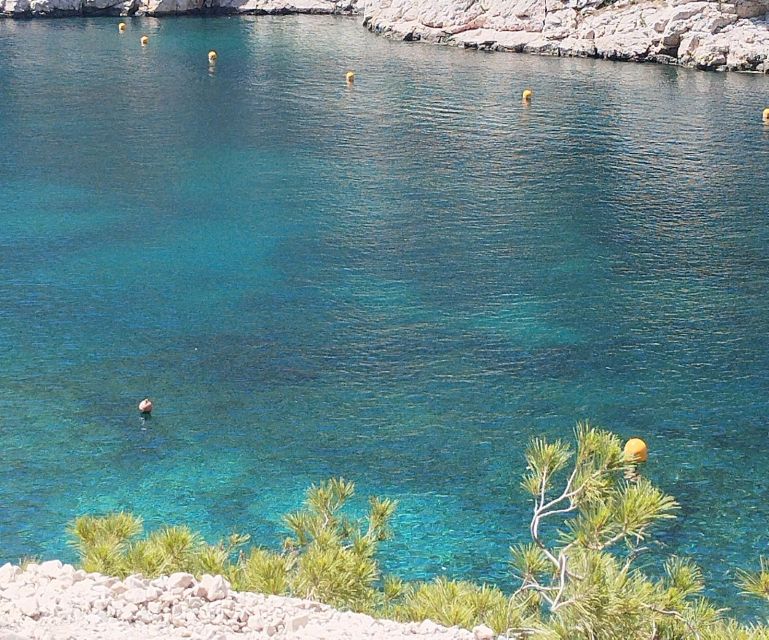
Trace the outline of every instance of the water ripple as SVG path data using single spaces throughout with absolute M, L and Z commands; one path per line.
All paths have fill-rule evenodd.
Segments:
M 663 533 L 664 551 L 695 554 L 708 569 L 713 592 L 743 615 L 752 613 L 731 587 L 731 575 L 765 548 L 767 457 L 760 454 L 769 406 L 769 224 L 769 131 L 758 121 L 765 97 L 766 78 L 692 72 L 673 68 L 481 53 L 395 43 L 370 35 L 353 20 L 314 17 L 130 20 L 126 37 L 117 36 L 114 20 L 0 21 L 0 153 L 7 172 L 0 184 L 0 431 L 3 437 L 0 530 L 0 560 L 29 553 L 68 555 L 62 535 L 67 519 L 84 512 L 129 507 L 150 523 L 187 521 L 216 537 L 236 528 L 278 541 L 281 513 L 293 509 L 308 483 L 336 473 L 354 478 L 362 490 L 400 499 L 396 539 L 385 551 L 386 568 L 414 578 L 443 573 L 509 584 L 504 561 L 509 544 L 525 539 L 528 507 L 515 486 L 530 435 L 566 436 L 576 419 L 589 417 L 627 436 L 643 434 L 653 451 L 648 473 L 684 504 L 683 517 Z M 147 425 L 135 417 L 135 402 L 147 393 L 156 398 L 157 414 Z M 220 53 L 217 68 L 209 71 L 204 54 L 213 47 Z M 520 104 L 524 87 L 535 89 L 531 106 Z M 345 70 L 357 71 L 354 87 L 344 85 Z M 150 34 L 150 47 L 138 47 L 138 34 Z

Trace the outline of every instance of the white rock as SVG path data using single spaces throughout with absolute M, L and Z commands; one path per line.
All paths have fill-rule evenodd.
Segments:
M 474 636 L 475 640 L 492 640 L 496 637 L 492 629 L 485 625 L 479 625 L 473 628 L 472 632 Z
M 16 605 L 23 615 L 35 619 L 40 616 L 41 613 L 38 599 L 34 597 L 23 597 L 16 601 Z
M 285 627 L 287 632 L 292 633 L 300 629 L 308 624 L 309 620 L 309 616 L 306 614 L 301 614 L 293 617 L 288 620 Z
M 197 586 L 195 595 L 204 598 L 209 602 L 219 600 L 226 598 L 229 592 L 229 585 L 220 575 L 214 576 L 205 574 Z
M 135 620 L 144 624 L 152 624 L 156 619 L 154 614 L 149 611 L 145 609 L 139 609 L 135 616 Z
M 736 0 L 728 2 L 677 0 L 620 0 L 613 3 L 602 0 L 487 0 L 480 2 L 461 0 L 361 0 L 364 23 L 369 29 L 395 37 L 445 42 L 464 47 L 497 48 L 551 55 L 596 56 L 614 59 L 644 60 L 659 53 L 684 65 L 764 71 L 769 65 L 769 29 L 766 20 L 738 20 L 743 17 L 769 15 L 769 0 Z M 720 36 L 728 31 L 730 36 L 725 40 Z
M 163 592 L 160 588 L 152 586 L 148 586 L 145 591 L 146 596 L 148 602 L 152 602 L 157 601 L 160 596 Z
M 15 580 L 16 576 L 21 572 L 20 568 L 9 563 L 5 563 L 0 569 L 0 588 L 2 588 L 9 583 Z
M 195 584 L 194 576 L 188 573 L 183 573 L 174 573 L 169 576 L 165 585 L 165 589 L 184 589 Z
M 769 11 L 769 0 L 736 0 L 735 6 L 736 13 L 739 18 L 748 18 L 755 17 L 767 14 Z
M 118 616 L 122 620 L 130 622 L 135 620 L 135 616 L 139 610 L 139 607 L 132 603 L 127 603 L 122 609 Z
M 58 560 L 49 560 L 51 561 L 46 561 L 40 564 L 37 569 L 37 574 L 52 578 L 57 578 L 63 566 L 62 562 Z
M 144 589 L 147 585 L 147 581 L 143 579 L 138 575 L 130 575 L 123 580 L 124 585 L 129 589 L 139 588 Z
M 74 583 L 72 575 L 64 573 L 54 579 L 52 583 L 53 588 L 62 591 L 69 587 Z
M 28 583 L 18 583 L 10 585 L 6 590 L 6 595 L 18 599 L 29 598 L 35 595 L 38 588 L 37 585 Z
M 129 603 L 138 604 L 142 604 L 146 603 L 148 599 L 148 595 L 146 590 L 142 588 L 131 588 L 122 594 L 122 599 Z
M 439 626 L 434 622 L 428 619 L 421 622 L 417 628 L 417 633 L 423 635 L 434 634 L 439 630 Z
M 162 576 L 155 579 L 150 582 L 150 586 L 157 588 L 162 590 L 166 588 L 168 577 Z

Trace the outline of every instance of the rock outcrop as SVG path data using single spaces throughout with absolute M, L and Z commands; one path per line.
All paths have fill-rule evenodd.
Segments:
M 290 14 L 294 13 L 315 14 L 351 14 L 355 12 L 355 0 L 0 0 L 0 16 L 21 18 L 32 17 L 54 17 L 108 15 L 123 16 L 143 15 L 154 16 L 200 13 L 239 14 Z
M 194 640 L 278 640 L 285 638 L 300 640 L 459 640 L 494 639 L 494 634 L 484 626 L 476 628 L 475 633 L 454 627 L 449 629 L 428 621 L 407 624 L 375 619 L 366 615 L 339 611 L 317 602 L 251 593 L 235 593 L 221 576 L 204 576 L 199 582 L 190 574 L 178 573 L 152 580 L 133 575 L 122 580 L 80 570 L 54 560 L 28 566 L 25 571 L 8 563 L 0 568 L 0 640 L 33 640 L 43 638 L 90 640 L 167 640 L 186 638 Z
M 0 0 L 0 16 L 14 17 L 85 15 L 170 15 L 186 13 L 269 14 L 305 13 L 314 14 L 362 14 L 364 26 L 376 33 L 408 41 L 419 40 L 479 49 L 677 64 L 701 69 L 769 72 L 769 0 L 345 0 Z
M 489 50 L 504 50 L 562 56 L 596 57 L 617 60 L 650 61 L 679 64 L 704 69 L 758 71 L 769 72 L 769 0 L 702 1 L 672 0 L 364 0 L 361 9 L 364 16 L 364 25 L 374 32 L 409 41 L 418 40 Z

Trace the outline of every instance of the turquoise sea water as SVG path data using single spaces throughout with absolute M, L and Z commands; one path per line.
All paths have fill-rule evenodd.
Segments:
M 297 506 L 308 484 L 338 474 L 357 481 L 360 493 L 397 497 L 396 539 L 383 550 L 387 569 L 413 579 L 441 574 L 507 583 L 507 547 L 526 538 L 529 507 L 517 485 L 530 435 L 568 436 L 576 420 L 585 418 L 650 443 L 649 475 L 683 503 L 682 516 L 662 533 L 660 553 L 694 554 L 706 567 L 714 593 L 739 611 L 749 611 L 731 586 L 734 569 L 756 559 L 769 545 L 769 130 L 759 120 L 769 101 L 769 82 L 761 76 L 707 74 L 665 67 L 471 52 L 386 41 L 363 30 L 355 19 L 283 17 L 132 19 L 121 37 L 114 19 L 0 22 L 0 562 L 32 554 L 73 559 L 64 538 L 65 523 L 78 514 L 124 508 L 143 515 L 149 525 L 185 521 L 214 538 L 235 529 L 278 543 L 281 514 Z M 135 404 L 147 394 L 155 399 L 155 415 L 144 425 Z M 530 85 L 536 93 L 531 107 L 522 109 L 519 92 Z M 206 52 L 220 52 L 215 72 L 208 71 Z M 358 71 L 353 89 L 342 81 L 348 67 Z

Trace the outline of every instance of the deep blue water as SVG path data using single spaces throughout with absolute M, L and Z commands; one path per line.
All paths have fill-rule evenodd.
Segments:
M 358 482 L 359 493 L 397 497 L 396 539 L 383 549 L 386 568 L 413 579 L 441 574 L 507 583 L 507 548 L 526 537 L 529 506 L 518 487 L 524 448 L 531 435 L 568 436 L 576 420 L 585 418 L 650 444 L 648 475 L 682 502 L 681 517 L 663 530 L 661 553 L 692 554 L 701 561 L 720 601 L 748 612 L 731 583 L 735 568 L 750 565 L 769 545 L 769 130 L 759 120 L 769 101 L 769 79 L 760 76 L 709 74 L 665 67 L 481 53 L 391 42 L 365 32 L 355 19 L 277 18 L 130 20 L 127 34 L 118 36 L 115 19 L 0 22 L 0 560 L 32 554 L 72 559 L 63 530 L 75 515 L 124 508 L 142 515 L 149 525 L 185 521 L 213 538 L 237 529 L 277 545 L 281 514 L 296 507 L 309 483 L 340 474 Z M 155 401 L 155 415 L 143 425 L 135 406 L 148 393 Z M 529 85 L 536 92 L 532 106 L 523 109 L 518 96 Z M 209 72 L 205 54 L 213 47 L 220 53 L 216 71 Z M 348 67 L 358 71 L 352 90 L 343 81 Z

